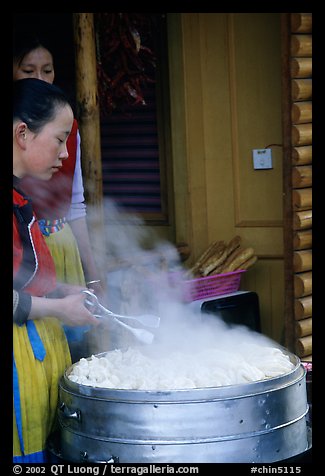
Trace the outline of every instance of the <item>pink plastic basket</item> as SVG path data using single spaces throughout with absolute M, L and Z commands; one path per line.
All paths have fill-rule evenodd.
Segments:
M 238 270 L 233 272 L 222 274 L 220 274 L 188 280 L 183 282 L 184 294 L 184 299 L 187 301 L 195 301 L 230 293 L 238 291 L 240 285 L 241 275 L 247 270 Z

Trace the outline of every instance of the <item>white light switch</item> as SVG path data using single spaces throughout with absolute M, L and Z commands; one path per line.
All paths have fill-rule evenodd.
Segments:
M 271 169 L 273 168 L 272 163 L 272 152 L 270 148 L 266 149 L 253 149 L 253 161 L 254 169 Z

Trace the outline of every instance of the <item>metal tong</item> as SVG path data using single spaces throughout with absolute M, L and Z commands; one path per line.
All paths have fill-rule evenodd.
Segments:
M 137 321 L 146 326 L 151 327 L 159 327 L 160 321 L 160 317 L 153 315 L 127 316 L 114 313 L 102 305 L 95 294 L 88 290 L 84 290 L 83 293 L 87 295 L 85 303 L 94 316 L 98 318 L 109 317 L 113 319 L 117 323 L 123 327 L 127 329 L 139 340 L 147 344 L 151 344 L 155 335 L 145 329 L 135 328 L 130 326 L 120 320 L 121 319 L 132 319 Z

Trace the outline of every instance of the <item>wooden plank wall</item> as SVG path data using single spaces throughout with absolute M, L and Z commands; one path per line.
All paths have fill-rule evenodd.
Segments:
M 292 327 L 295 353 L 304 361 L 312 361 L 312 13 L 290 13 L 290 64 L 291 86 L 291 159 L 292 211 L 293 215 L 292 222 L 292 249 L 293 297 L 294 301 L 293 310 L 294 323 Z

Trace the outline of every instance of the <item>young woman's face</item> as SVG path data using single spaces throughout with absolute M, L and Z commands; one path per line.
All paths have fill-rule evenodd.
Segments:
M 29 78 L 34 78 L 42 80 L 52 84 L 54 80 L 54 72 L 53 59 L 51 54 L 46 48 L 40 47 L 31 51 L 24 56 L 20 64 L 13 62 L 13 80 L 15 81 L 20 79 Z
M 57 113 L 54 120 L 46 124 L 41 131 L 36 134 L 27 129 L 26 134 L 26 147 L 24 156 L 22 157 L 20 171 L 22 176 L 27 174 L 43 180 L 49 180 L 54 173 L 58 172 L 62 165 L 62 161 L 68 158 L 66 143 L 72 127 L 73 121 L 73 113 L 70 106 L 66 106 L 58 108 Z

